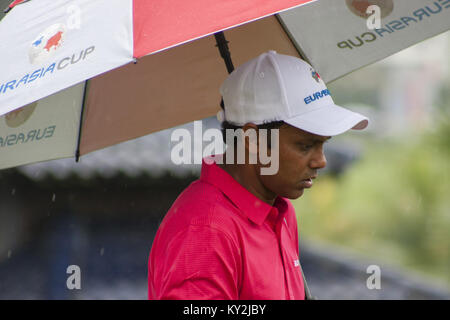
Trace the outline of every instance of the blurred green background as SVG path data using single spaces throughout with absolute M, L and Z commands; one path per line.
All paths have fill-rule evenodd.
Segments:
M 343 245 L 363 255 L 431 277 L 450 288 L 450 120 L 449 33 L 447 32 L 374 65 L 360 70 L 329 85 L 336 103 L 369 116 L 371 129 L 366 132 L 352 132 L 333 138 L 329 143 L 358 146 L 361 155 L 345 171 L 338 175 L 327 172 L 319 175 L 312 188 L 301 197 L 293 202 L 297 212 L 301 238 Z M 425 76 L 431 79 L 423 88 L 415 86 L 416 80 Z M 427 55 L 422 49 L 426 47 L 431 54 Z

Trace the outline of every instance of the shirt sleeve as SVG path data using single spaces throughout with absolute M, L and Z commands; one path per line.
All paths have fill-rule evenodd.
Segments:
M 180 232 L 170 241 L 163 255 L 158 256 L 157 262 L 152 256 L 154 269 L 152 275 L 152 290 L 154 299 L 171 299 L 194 300 L 200 299 L 211 300 L 217 299 L 224 300 L 235 300 L 239 297 L 240 256 L 238 248 L 228 235 L 222 231 L 209 225 L 191 225 L 186 229 Z

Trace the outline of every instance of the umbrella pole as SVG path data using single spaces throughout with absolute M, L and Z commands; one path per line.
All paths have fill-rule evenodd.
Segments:
M 231 55 L 228 46 L 228 42 L 225 37 L 223 31 L 214 34 L 218 48 L 222 58 L 224 59 L 225 63 L 228 73 L 231 73 L 234 69 L 233 62 L 232 64 Z
M 231 55 L 228 46 L 228 42 L 225 37 L 223 31 L 214 34 L 219 51 L 222 58 L 224 59 L 227 70 L 229 74 L 234 70 L 234 66 L 232 61 L 231 59 Z M 221 108 L 224 109 L 224 102 L 222 97 L 220 104 Z

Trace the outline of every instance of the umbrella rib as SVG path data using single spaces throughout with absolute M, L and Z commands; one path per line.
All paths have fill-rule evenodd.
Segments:
M 77 143 L 77 147 L 75 155 L 75 161 L 78 162 L 79 162 L 80 154 L 80 149 L 81 139 L 83 120 L 84 112 L 86 101 L 87 91 L 88 81 L 86 81 L 85 84 L 83 94 L 82 104 L 80 116 L 79 131 Z
M 301 59 L 305 60 L 306 61 L 310 64 L 312 65 L 311 61 L 309 60 L 297 41 L 296 42 L 291 32 L 282 19 L 279 14 L 276 14 L 275 16 L 277 20 L 285 32 L 291 42 L 297 51 Z

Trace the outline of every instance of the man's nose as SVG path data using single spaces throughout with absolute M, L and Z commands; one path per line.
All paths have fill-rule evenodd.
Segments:
M 313 169 L 321 169 L 326 167 L 327 163 L 327 161 L 324 153 L 323 146 L 320 146 L 313 155 L 310 161 L 310 167 Z

